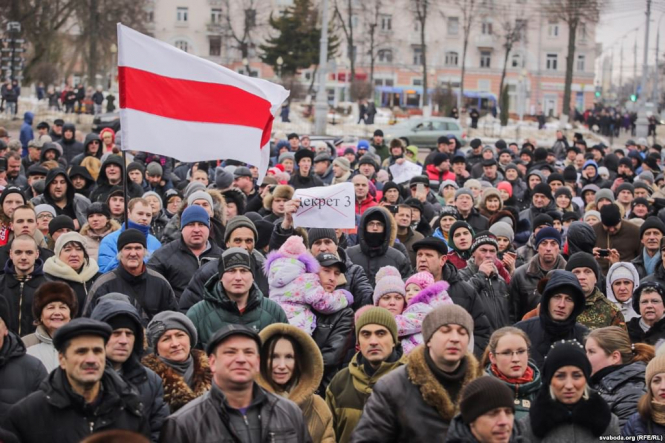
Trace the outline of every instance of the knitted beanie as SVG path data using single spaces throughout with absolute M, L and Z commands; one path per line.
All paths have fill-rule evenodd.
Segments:
M 646 220 L 640 227 L 640 239 L 642 238 L 647 229 L 658 229 L 661 233 L 665 235 L 665 223 L 659 218 L 655 216 L 649 216 Z
M 600 210 L 600 219 L 604 226 L 613 227 L 617 225 L 621 222 L 621 213 L 618 207 L 614 204 L 605 204 Z
M 335 230 L 331 228 L 310 228 L 308 231 L 308 236 L 309 248 L 311 249 L 312 245 L 317 241 L 321 239 L 328 239 L 332 240 L 336 244 L 338 244 L 338 239 Z
M 473 422 L 479 417 L 497 408 L 508 408 L 514 411 L 514 394 L 510 388 L 502 381 L 494 377 L 487 376 L 478 378 L 464 387 L 461 393 L 460 412 L 464 423 L 468 425 Z
M 535 240 L 536 248 L 539 246 L 542 241 L 547 240 L 556 240 L 560 247 L 562 242 L 561 233 L 556 229 L 552 227 L 545 227 L 540 230 L 536 236 Z
M 577 252 L 570 256 L 568 261 L 567 261 L 565 269 L 572 272 L 574 269 L 581 268 L 587 268 L 592 269 L 598 281 L 599 275 L 599 271 L 597 263 L 593 255 L 586 252 Z
M 37 217 L 41 214 L 47 212 L 45 213 L 49 213 L 54 217 L 58 216 L 57 215 L 55 210 L 52 205 L 46 204 L 41 204 L 36 206 L 35 207 L 35 212 Z
M 508 182 L 507 181 L 503 181 L 497 184 L 497 189 L 500 190 L 498 191 L 503 190 L 508 193 L 508 194 L 511 198 L 513 194 L 513 189 L 512 185 Z
M 613 203 L 615 201 L 615 197 L 613 192 L 609 189 L 601 189 L 596 193 L 594 201 L 596 205 L 597 205 L 600 199 L 606 199 Z
M 475 237 L 470 249 L 470 252 L 473 253 L 481 246 L 486 245 L 495 246 L 497 253 L 499 249 L 498 243 L 496 239 L 493 235 L 487 235 L 486 233 L 482 233 Z
M 532 195 L 539 194 L 546 196 L 549 200 L 553 199 L 550 186 L 545 183 L 540 183 L 535 186 L 534 187 L 532 191 Z
M 509 224 L 505 222 L 499 221 L 490 226 L 489 231 L 491 233 L 497 237 L 503 237 L 508 238 L 511 243 L 513 242 L 514 238 L 514 232 L 512 228 Z
M 52 237 L 58 230 L 67 228 L 71 231 L 75 231 L 76 229 L 74 225 L 73 221 L 69 216 L 65 215 L 59 215 L 51 220 L 48 225 L 49 229 L 49 233 Z
M 183 212 L 181 216 L 181 221 L 180 226 L 182 230 L 185 227 L 189 224 L 195 222 L 199 222 L 205 224 L 209 229 L 210 225 L 210 217 L 207 211 L 202 207 L 196 205 L 192 205 L 187 207 Z
M 462 195 L 469 195 L 474 202 L 475 204 L 475 199 L 473 193 L 470 189 L 466 188 L 461 188 L 457 190 L 456 191 L 454 195 L 454 200 L 456 201 L 459 196 Z
M 422 326 L 422 332 L 425 343 L 428 343 L 435 332 L 444 325 L 455 324 L 459 325 L 465 328 L 471 337 L 473 334 L 474 326 L 473 319 L 465 309 L 457 305 L 451 304 L 449 305 L 441 305 L 429 312 L 423 321 Z
M 162 335 L 168 331 L 173 329 L 180 330 L 188 334 L 190 339 L 190 344 L 193 348 L 198 341 L 198 337 L 196 328 L 192 321 L 185 315 L 179 312 L 173 311 L 164 311 L 155 315 L 146 328 L 146 333 L 149 346 L 155 350 L 157 342 Z
M 228 241 L 233 231 L 239 228 L 248 228 L 254 233 L 255 241 L 258 237 L 258 233 L 254 224 L 250 219 L 245 216 L 241 215 L 237 215 L 228 221 L 225 232 L 225 236 L 224 240 L 226 244 Z
M 349 172 L 351 168 L 349 160 L 344 157 L 338 157 L 333 160 L 332 165 L 336 165 L 346 172 Z
M 392 276 L 384 276 L 381 280 L 377 280 L 374 291 L 373 296 L 373 301 L 374 305 L 378 305 L 378 303 L 382 296 L 389 294 L 399 294 L 406 298 L 405 284 L 400 277 Z
M 658 355 L 648 363 L 645 373 L 645 378 L 647 387 L 652 396 L 654 395 L 650 387 L 652 379 L 658 374 L 665 373 L 665 355 Z
M 396 321 L 392 313 L 384 308 L 378 307 L 367 307 L 360 316 L 358 316 L 355 322 L 356 341 L 358 338 L 359 334 L 363 327 L 370 324 L 374 324 L 384 326 L 392 335 L 395 345 L 399 343 L 398 339 L 397 326 Z
M 146 236 L 140 231 L 136 229 L 131 228 L 123 231 L 119 236 L 117 242 L 117 250 L 120 251 L 128 244 L 139 243 L 145 248 L 147 248 L 147 243 Z
M 435 283 L 434 279 L 431 273 L 427 271 L 423 271 L 415 274 L 408 278 L 405 283 L 405 288 L 411 284 L 415 284 L 422 290 L 423 290 Z
M 285 242 L 279 249 L 282 254 L 287 257 L 296 258 L 302 254 L 308 252 L 303 242 L 302 237 L 295 235 L 289 237 Z
M 600 222 L 601 218 L 601 216 L 600 212 L 594 210 L 590 210 L 585 212 L 583 219 L 584 222 L 587 222 L 587 217 L 588 217 L 592 216 L 597 218 Z
M 199 200 L 206 200 L 212 208 L 213 204 L 212 196 L 205 191 L 201 190 L 193 192 L 191 195 L 189 195 L 187 199 L 187 203 L 189 206 L 193 205 L 194 201 Z
M 398 269 L 392 266 L 385 266 L 381 268 L 380 268 L 378 272 L 376 273 L 375 280 L 377 282 L 385 277 L 391 276 L 394 277 L 402 277 Z
M 562 341 L 554 343 L 546 356 L 542 371 L 543 379 L 543 386 L 548 388 L 554 375 L 558 369 L 567 366 L 573 366 L 579 368 L 583 373 L 588 383 L 592 370 L 591 365 L 587 357 L 583 346 L 575 340 L 570 340 L 566 341 Z

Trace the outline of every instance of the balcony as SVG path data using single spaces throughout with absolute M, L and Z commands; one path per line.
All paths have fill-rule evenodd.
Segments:
M 481 35 L 476 36 L 475 41 L 475 46 L 479 49 L 483 49 L 494 50 L 496 47 L 496 43 L 494 37 L 491 35 Z
M 207 23 L 206 25 L 207 33 L 213 35 L 219 35 L 223 33 L 225 29 L 225 26 L 221 23 Z

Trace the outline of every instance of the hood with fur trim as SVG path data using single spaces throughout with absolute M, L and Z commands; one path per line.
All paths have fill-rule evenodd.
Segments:
M 358 235 L 358 243 L 360 244 L 361 248 L 365 254 L 369 254 L 368 247 L 365 239 L 367 218 L 378 211 L 382 216 L 382 221 L 387 230 L 385 231 L 386 235 L 382 248 L 381 254 L 384 254 L 388 248 L 394 246 L 397 234 L 397 227 L 395 219 L 387 209 L 381 206 L 375 206 L 366 210 L 361 217 L 359 224 Z

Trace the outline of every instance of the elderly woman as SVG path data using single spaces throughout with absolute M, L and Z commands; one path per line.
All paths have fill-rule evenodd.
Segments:
M 49 373 L 59 365 L 58 353 L 51 342 L 55 332 L 78 314 L 78 301 L 75 293 L 68 285 L 62 282 L 48 282 L 41 285 L 35 292 L 33 300 L 32 310 L 37 326 L 35 332 L 22 338 L 27 350 L 27 354 L 35 357 L 41 361 Z
M 629 262 L 619 262 L 612 265 L 607 273 L 606 282 L 606 295 L 608 300 L 614 303 L 617 308 L 619 308 L 624 317 L 625 321 L 628 322 L 634 318 L 639 317 L 639 313 L 634 310 L 632 300 L 634 291 L 639 287 L 640 280 L 638 272 L 634 265 Z
M 585 344 L 586 352 L 592 368 L 592 376 L 590 380 L 590 386 L 599 393 L 608 404 L 612 412 L 618 417 L 620 426 L 623 426 L 636 409 L 638 401 L 646 391 L 644 376 L 647 364 L 654 356 L 654 350 L 652 346 L 640 343 L 631 346 L 629 336 L 625 330 L 615 325 L 594 330 L 588 336 Z
M 646 343 L 655 346 L 661 341 L 665 339 L 665 287 L 658 282 L 650 281 L 641 284 L 634 293 L 632 299 L 633 309 L 641 315 L 633 318 L 627 323 L 627 329 L 632 343 Z
M 515 393 L 515 419 L 518 420 L 527 416 L 530 408 L 534 401 L 542 383 L 539 369 L 533 362 L 529 361 L 529 350 L 531 343 L 525 332 L 517 328 L 508 326 L 496 330 L 492 335 L 482 361 L 486 375 L 498 379 Z
M 149 203 L 152 211 L 152 216 L 150 229 L 150 233 L 157 238 L 161 238 L 164 230 L 169 222 L 169 218 L 167 217 L 163 208 L 163 204 L 162 197 L 157 193 L 153 191 L 148 191 L 142 195 Z
M 90 257 L 87 251 L 85 238 L 80 234 L 76 232 L 69 232 L 59 236 L 55 244 L 54 251 L 55 255 L 47 259 L 44 265 L 44 270 L 46 278 L 52 281 L 59 281 L 68 284 L 75 292 L 78 300 L 79 306 L 84 306 L 87 294 L 89 290 L 99 275 L 99 268 L 96 261 Z
M 600 436 L 618 435 L 620 430 L 617 417 L 613 414 L 604 399 L 597 393 L 589 388 L 592 367 L 581 344 L 574 340 L 557 342 L 548 353 L 543 369 L 543 383 L 529 411 L 529 415 L 521 420 L 525 427 L 523 435 L 526 441 L 533 443 L 548 442 L 570 442 L 585 443 L 598 442 Z
M 193 349 L 192 345 L 196 343 L 198 338 L 195 326 L 184 314 L 172 311 L 164 311 L 154 316 L 152 320 L 147 327 L 148 344 L 153 352 L 142 359 L 143 364 L 162 378 L 164 390 L 164 400 L 168 403 L 172 413 L 204 394 L 210 389 L 212 376 L 207 357 L 204 351 Z
M 321 353 L 313 339 L 307 334 L 295 326 L 286 324 L 273 324 L 262 330 L 259 334 L 263 343 L 260 354 L 260 373 L 257 382 L 268 391 L 290 399 L 300 407 L 303 413 L 312 441 L 324 443 L 335 443 L 335 437 L 332 425 L 332 414 L 325 401 L 315 393 L 321 382 L 323 375 L 323 361 Z
M 647 391 L 641 398 L 637 407 L 637 411 L 628 420 L 622 431 L 622 436 L 665 435 L 665 355 L 660 355 L 652 360 L 646 367 L 645 379 Z

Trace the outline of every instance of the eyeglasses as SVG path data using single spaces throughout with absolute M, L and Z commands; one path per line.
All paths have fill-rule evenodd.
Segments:
M 659 305 L 663 304 L 663 301 L 662 300 L 654 299 L 652 300 L 646 299 L 642 300 L 640 300 L 640 305 L 645 306 L 650 304 L 655 305 Z
M 528 351 L 528 349 L 519 349 L 515 351 L 509 351 L 511 350 L 496 353 L 496 355 L 500 356 L 504 358 L 510 358 L 514 355 L 516 355 L 520 357 L 524 356 Z
M 53 215 L 49 213 L 44 213 L 37 216 L 37 219 L 52 219 L 53 217 Z

